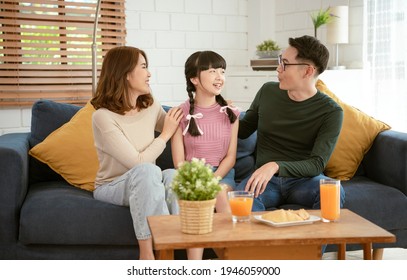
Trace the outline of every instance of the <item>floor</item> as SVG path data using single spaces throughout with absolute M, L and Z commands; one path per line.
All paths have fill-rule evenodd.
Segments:
M 407 249 L 397 248 L 385 248 L 384 251 L 383 256 L 383 260 L 407 260 Z M 353 260 L 362 260 L 363 258 L 363 251 L 361 250 L 359 251 L 351 251 L 346 253 L 346 259 Z M 328 252 L 323 255 L 323 260 L 336 260 L 337 256 L 336 252 Z

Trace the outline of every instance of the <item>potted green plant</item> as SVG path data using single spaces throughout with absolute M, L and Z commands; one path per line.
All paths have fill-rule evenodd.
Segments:
M 261 58 L 274 58 L 279 56 L 281 48 L 280 47 L 275 41 L 271 40 L 264 40 L 262 43 L 256 46 L 256 54 Z
M 317 29 L 323 25 L 331 22 L 334 16 L 331 13 L 330 8 L 329 6 L 326 10 L 321 9 L 317 12 L 311 15 L 311 17 L 314 27 L 314 37 L 317 38 Z
M 219 182 L 221 178 L 214 175 L 211 165 L 207 164 L 204 159 L 191 158 L 193 160 L 183 162 L 179 165 L 174 178 L 171 184 L 171 188 L 177 197 L 180 211 L 181 225 L 182 232 L 192 234 L 204 234 L 212 231 L 213 217 L 217 194 L 223 189 Z

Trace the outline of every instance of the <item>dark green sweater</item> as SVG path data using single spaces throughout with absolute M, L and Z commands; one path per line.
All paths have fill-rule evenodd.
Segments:
M 316 95 L 302 102 L 297 102 L 290 99 L 286 90 L 281 90 L 277 82 L 268 82 L 261 87 L 247 112 L 239 125 L 239 138 L 246 138 L 257 130 L 257 146 L 256 169 L 269 162 L 276 162 L 279 166 L 278 175 L 284 177 L 313 177 L 322 173 L 332 153 L 336 143 L 342 126 L 343 116 L 343 110 L 335 101 L 328 96 L 318 91 Z

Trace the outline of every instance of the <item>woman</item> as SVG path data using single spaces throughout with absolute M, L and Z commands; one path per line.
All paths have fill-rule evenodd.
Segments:
M 93 116 L 93 128 L 95 144 L 99 161 L 99 167 L 95 182 L 94 199 L 129 207 L 133 221 L 134 228 L 140 249 L 140 259 L 154 259 L 151 236 L 146 217 L 152 215 L 164 215 L 169 214 L 165 199 L 165 189 L 160 168 L 154 162 L 163 151 L 167 142 L 176 130 L 183 115 L 179 108 L 173 108 L 166 114 L 158 101 L 152 97 L 149 83 L 150 75 L 146 53 L 140 49 L 125 46 L 110 49 L 104 59 L 100 77 L 95 95 L 91 101 L 96 110 Z M 156 139 L 154 131 L 162 132 Z M 164 182 L 167 183 L 166 179 L 164 175 Z

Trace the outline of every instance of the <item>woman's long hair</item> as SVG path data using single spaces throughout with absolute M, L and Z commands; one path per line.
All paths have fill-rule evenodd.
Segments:
M 105 108 L 109 110 L 122 115 L 135 108 L 142 109 L 146 108 L 152 105 L 154 101 L 151 94 L 138 96 L 135 107 L 131 102 L 131 95 L 128 90 L 129 84 L 128 85 L 127 75 L 133 71 L 138 62 L 140 53 L 145 59 L 148 67 L 148 61 L 145 52 L 137 48 L 128 46 L 121 46 L 110 49 L 105 56 L 103 62 L 100 76 L 95 94 L 91 100 L 91 104 L 97 109 L 101 108 Z
M 224 58 L 215 52 L 211 51 L 199 51 L 192 54 L 187 60 L 185 64 L 185 68 L 186 88 L 189 97 L 190 107 L 189 114 L 192 115 L 194 114 L 194 95 L 193 95 L 196 91 L 195 85 L 191 81 L 191 79 L 196 77 L 200 78 L 200 73 L 211 68 L 222 68 L 226 70 L 226 62 Z M 193 136 L 197 136 L 201 135 L 199 131 L 194 118 L 191 117 L 188 132 Z M 233 111 L 229 108 L 226 108 L 227 115 L 231 123 L 235 122 L 237 118 Z M 216 102 L 221 106 L 226 106 L 228 105 L 224 98 L 220 95 L 216 95 Z

